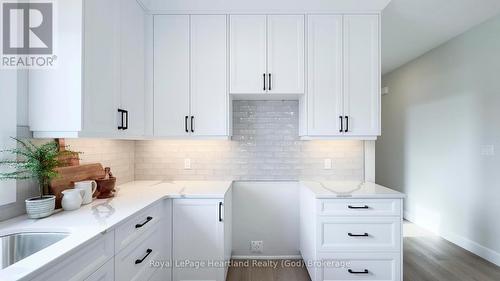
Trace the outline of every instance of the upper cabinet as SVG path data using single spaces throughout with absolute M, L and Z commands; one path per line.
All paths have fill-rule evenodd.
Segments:
M 380 55 L 380 45 L 379 16 L 375 15 L 350 15 L 344 17 L 344 116 L 346 124 L 345 129 L 345 134 L 353 136 L 373 136 L 380 135 L 381 72 Z
M 144 136 L 144 21 L 145 12 L 135 0 L 73 0 L 60 2 L 57 12 L 58 22 L 56 29 L 58 46 L 56 50 L 57 64 L 54 69 L 29 70 L 29 89 L 30 101 L 29 108 L 30 128 L 36 137 L 91 137 L 114 138 L 138 138 Z
M 230 15 L 230 94 L 261 94 L 265 93 L 278 94 L 304 94 L 304 70 L 305 66 L 304 51 L 305 47 L 304 30 L 304 15 Z
M 154 127 L 154 137 L 225 137 L 229 136 L 228 127 L 228 119 L 229 111 L 227 89 L 227 40 L 226 15 L 159 15 L 154 17 Z
M 308 88 L 306 113 L 307 137 L 353 137 L 365 139 L 373 139 L 380 134 L 380 47 L 379 15 L 309 15 L 308 20 Z

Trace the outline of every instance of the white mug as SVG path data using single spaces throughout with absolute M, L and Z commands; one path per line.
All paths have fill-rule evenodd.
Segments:
M 89 181 L 85 181 L 75 182 L 75 189 L 82 190 L 84 191 L 83 200 L 83 204 L 88 204 L 92 202 L 93 196 L 97 189 L 97 185 L 96 181 L 90 180 Z
M 68 189 L 63 191 L 62 192 L 63 195 L 62 200 L 62 206 L 65 211 L 70 211 L 74 210 L 79 209 L 82 203 L 83 198 L 85 191 L 81 189 Z

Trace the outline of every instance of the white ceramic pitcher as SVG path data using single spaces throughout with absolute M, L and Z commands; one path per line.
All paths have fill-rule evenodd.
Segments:
M 75 182 L 75 189 L 82 190 L 84 191 L 83 200 L 82 204 L 88 204 L 92 202 L 93 196 L 95 193 L 97 189 L 97 185 L 96 181 L 90 180 L 86 181 Z
M 83 201 L 83 196 L 84 198 L 85 191 L 80 189 L 69 189 L 67 190 L 62 191 L 63 196 L 61 204 L 62 204 L 63 209 L 66 211 L 70 211 L 79 209 Z

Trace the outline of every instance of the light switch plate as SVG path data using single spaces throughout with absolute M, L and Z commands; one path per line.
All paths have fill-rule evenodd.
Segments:
M 332 160 L 330 159 L 324 159 L 324 169 L 328 170 L 332 169 Z
M 482 145 L 481 148 L 481 155 L 484 156 L 494 156 L 495 154 L 495 149 L 494 145 Z
M 184 160 L 184 169 L 191 169 L 191 159 L 187 158 L 185 159 Z

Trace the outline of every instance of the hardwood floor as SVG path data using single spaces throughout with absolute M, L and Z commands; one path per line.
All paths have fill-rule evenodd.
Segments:
M 500 267 L 493 264 L 445 240 L 437 236 L 431 234 L 410 223 L 405 223 L 404 228 L 404 281 L 500 281 Z M 304 267 L 284 267 L 281 261 L 273 261 L 278 263 L 275 269 L 273 264 L 266 264 L 260 266 L 252 261 L 248 261 L 248 263 L 233 267 L 229 270 L 227 281 L 310 281 L 307 271 Z

